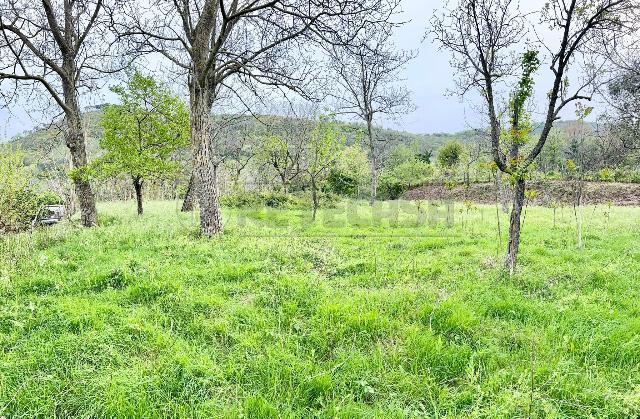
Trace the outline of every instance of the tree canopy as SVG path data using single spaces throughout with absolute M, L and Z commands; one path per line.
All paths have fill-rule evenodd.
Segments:
M 130 176 L 136 187 L 141 187 L 144 180 L 167 176 L 176 172 L 180 166 L 176 159 L 171 158 L 176 152 L 189 144 L 189 115 L 185 104 L 170 92 L 167 87 L 136 71 L 131 76 L 126 86 L 115 86 L 111 90 L 119 96 L 121 103 L 117 105 L 110 105 L 105 108 L 102 120 L 104 134 L 100 144 L 106 154 L 96 162 L 94 166 L 98 175 L 105 177 L 124 175 Z

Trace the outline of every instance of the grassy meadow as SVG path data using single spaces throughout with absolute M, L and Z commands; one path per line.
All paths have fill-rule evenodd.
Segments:
M 572 209 L 558 209 L 555 228 L 552 208 L 527 208 L 519 272 L 511 278 L 501 268 L 508 216 L 501 214 L 503 238 L 496 237 L 496 208 L 455 206 L 452 223 L 445 222 L 445 207 L 402 203 L 380 203 L 373 210 L 364 203 L 342 202 L 337 208 L 321 210 L 317 222 L 311 222 L 310 211 L 263 209 L 226 210 L 227 228 L 224 236 L 210 240 L 197 238 L 198 222 L 194 214 L 180 214 L 178 202 L 152 202 L 142 218 L 136 217 L 134 203 L 113 203 L 100 206 L 100 227 L 86 231 L 70 223 L 24 235 L 0 237 L 0 418 L 61 417 L 398 418 L 411 417 L 638 417 L 640 413 L 640 208 L 598 206 L 584 208 L 584 248 L 578 250 Z

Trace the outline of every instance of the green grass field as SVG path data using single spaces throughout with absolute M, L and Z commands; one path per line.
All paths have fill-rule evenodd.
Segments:
M 366 204 L 344 203 L 338 208 L 323 210 L 315 224 L 306 210 L 228 210 L 225 236 L 209 240 L 197 238 L 197 218 L 177 213 L 178 202 L 150 203 L 145 217 L 137 219 L 133 203 L 101 205 L 100 227 L 88 231 L 67 224 L 25 235 L 0 238 L 0 417 L 242 417 L 246 418 L 307 417 L 334 418 L 475 417 L 638 417 L 640 410 L 640 208 L 590 207 L 585 209 L 585 249 L 577 249 L 571 209 L 559 210 L 555 229 L 551 208 L 528 208 L 525 222 L 519 271 L 512 279 L 501 270 L 502 248 L 496 235 L 495 207 L 455 210 L 455 224 L 448 226 L 442 218 L 442 209 L 403 204 L 398 212 L 388 203 L 372 211 Z

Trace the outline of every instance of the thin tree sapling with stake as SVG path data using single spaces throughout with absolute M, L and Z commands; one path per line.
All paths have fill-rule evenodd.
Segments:
M 543 63 L 539 52 L 524 44 L 528 19 L 518 8 L 518 4 L 513 0 L 459 0 L 443 14 L 432 19 L 432 34 L 441 47 L 452 53 L 452 63 L 458 75 L 457 85 L 461 96 L 476 90 L 484 100 L 490 129 L 492 155 L 499 169 L 511 177 L 515 187 L 505 267 L 511 274 L 515 273 L 520 242 L 521 218 L 527 173 L 545 145 L 554 124 L 560 117 L 561 111 L 569 104 L 577 100 L 590 100 L 592 94 L 584 91 L 593 86 L 594 76 L 590 76 L 570 94 L 568 80 L 569 74 L 579 56 L 591 54 L 593 42 L 613 42 L 634 15 L 637 4 L 629 0 L 574 0 L 546 3 L 541 14 L 541 22 L 559 35 L 556 41 L 546 43 L 539 39 L 540 48 L 549 53 L 547 64 L 553 75 L 553 81 L 546 97 L 546 113 L 542 126 L 531 148 L 523 148 L 523 141 L 530 134 L 522 125 L 522 119 L 526 114 L 525 104 L 533 94 L 533 75 Z M 515 50 L 529 49 L 519 57 L 521 72 L 512 91 L 506 127 L 499 109 L 498 84 L 514 79 L 513 70 L 517 68 Z M 510 138 L 510 144 L 505 144 L 504 138 Z

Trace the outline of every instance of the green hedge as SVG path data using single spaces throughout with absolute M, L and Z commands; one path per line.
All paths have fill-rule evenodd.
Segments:
M 312 206 L 312 201 L 311 194 L 307 192 L 303 193 L 287 194 L 279 192 L 238 192 L 236 193 L 228 194 L 221 197 L 221 202 L 222 206 L 230 208 L 258 208 L 265 207 L 281 209 L 310 209 Z M 335 206 L 340 198 L 333 194 L 319 192 L 321 206 L 326 208 Z

